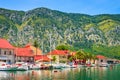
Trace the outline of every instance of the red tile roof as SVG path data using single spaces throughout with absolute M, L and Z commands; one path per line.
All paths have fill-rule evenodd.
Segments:
M 99 59 L 105 59 L 106 57 L 102 55 L 97 55 L 96 57 Z
M 16 56 L 19 56 L 30 57 L 34 56 L 33 51 L 29 48 L 15 48 L 15 52 Z
M 49 62 L 51 59 L 46 56 L 48 55 L 38 55 L 34 57 L 35 61 L 42 61 Z
M 8 41 L 4 39 L 0 39 L 0 48 L 4 48 L 13 49 L 14 48 Z
M 50 52 L 49 51 L 48 55 L 67 55 L 68 54 L 68 50 L 54 50 Z

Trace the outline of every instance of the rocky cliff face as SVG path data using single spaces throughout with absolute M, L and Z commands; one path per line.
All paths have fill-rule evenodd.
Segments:
M 63 43 L 64 44 L 68 44 L 78 48 L 89 48 L 93 46 L 94 44 L 112 46 L 116 46 L 120 45 L 120 16 L 119 14 L 113 15 L 108 14 L 96 15 L 91 16 L 91 15 L 82 14 L 70 13 L 66 13 L 54 10 L 52 10 L 45 8 L 37 8 L 26 12 L 22 11 L 9 10 L 0 8 L 0 37 L 9 40 L 13 45 L 18 46 L 22 46 L 28 43 L 33 43 L 35 39 L 37 39 L 39 44 L 39 48 L 43 48 L 44 52 L 48 52 L 50 47 L 49 48 L 50 42 L 50 36 L 51 38 L 52 49 L 53 49 L 58 45 Z

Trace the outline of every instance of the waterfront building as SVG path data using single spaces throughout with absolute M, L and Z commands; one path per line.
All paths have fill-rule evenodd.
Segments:
M 27 48 L 28 48 L 32 50 L 33 52 L 34 57 L 34 61 L 35 61 L 39 62 L 37 61 L 43 62 L 41 61 L 45 62 L 49 62 L 51 60 L 46 56 L 48 55 L 43 55 L 42 52 L 42 50 L 31 45 L 32 44 L 28 44 L 24 47 Z
M 50 60 L 47 56 L 42 54 L 42 50 L 40 50 L 40 49 L 35 47 L 30 44 L 27 44 L 25 47 L 21 48 L 16 48 L 15 54 L 16 56 L 16 62 L 24 62 L 31 63 L 37 61 L 50 61 Z
M 0 39 L 0 61 L 1 61 L 11 64 L 15 62 L 15 61 L 14 58 L 15 60 L 14 53 L 14 48 L 8 41 L 4 39 Z
M 104 63 L 107 63 L 107 57 L 106 57 L 102 55 L 98 55 L 96 56 L 97 60 L 95 63 L 98 65 L 100 65 Z
M 33 63 L 34 61 L 34 52 L 29 48 L 15 48 L 15 62 L 22 62 Z
M 16 62 L 23 62 L 32 63 L 39 59 L 41 59 L 40 56 L 42 55 L 42 51 L 38 48 L 35 47 L 30 44 L 27 44 L 25 47 L 21 48 L 16 48 L 16 53 L 15 51 L 16 55 Z
M 52 51 L 47 54 L 50 59 L 54 62 L 59 63 L 66 63 L 68 61 L 68 57 L 69 51 L 65 50 L 54 50 Z

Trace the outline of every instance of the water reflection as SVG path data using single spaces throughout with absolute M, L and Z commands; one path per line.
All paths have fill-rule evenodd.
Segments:
M 4 71 L 0 71 L 0 80 L 119 80 L 120 73 L 119 69 L 120 71 L 120 66 L 114 66 L 110 67 L 100 67 L 84 68 L 70 69 L 54 70 L 36 70 L 24 71 L 8 72 Z

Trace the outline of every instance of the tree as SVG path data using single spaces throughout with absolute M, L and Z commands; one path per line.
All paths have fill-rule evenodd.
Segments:
M 58 50 L 68 50 L 69 48 L 69 46 L 65 45 L 60 45 L 55 48 Z
M 36 39 L 34 42 L 34 46 L 36 49 L 36 56 L 37 54 L 37 49 L 39 45 L 38 46 L 38 41 Z
M 93 54 L 91 55 L 93 60 L 93 64 L 94 64 L 96 59 L 97 59 L 96 55 Z
M 74 51 L 74 50 L 73 46 L 71 46 L 67 44 L 61 44 L 63 45 L 59 45 L 55 48 L 58 50 L 69 50 Z
M 79 60 L 83 59 L 82 60 L 86 58 L 86 56 L 85 52 L 82 51 L 84 50 L 79 50 L 76 54 L 76 56 L 75 54 L 76 59 L 81 59 Z
M 68 58 L 71 63 L 74 59 L 74 57 L 72 56 Z
M 86 59 L 87 60 L 89 55 L 85 52 L 82 50 L 81 50 L 77 51 L 77 53 L 75 54 L 75 58 L 83 61 L 83 63 L 86 63 Z
M 55 57 L 57 56 L 53 56 L 52 59 L 54 62 L 55 62 L 57 58 Z

